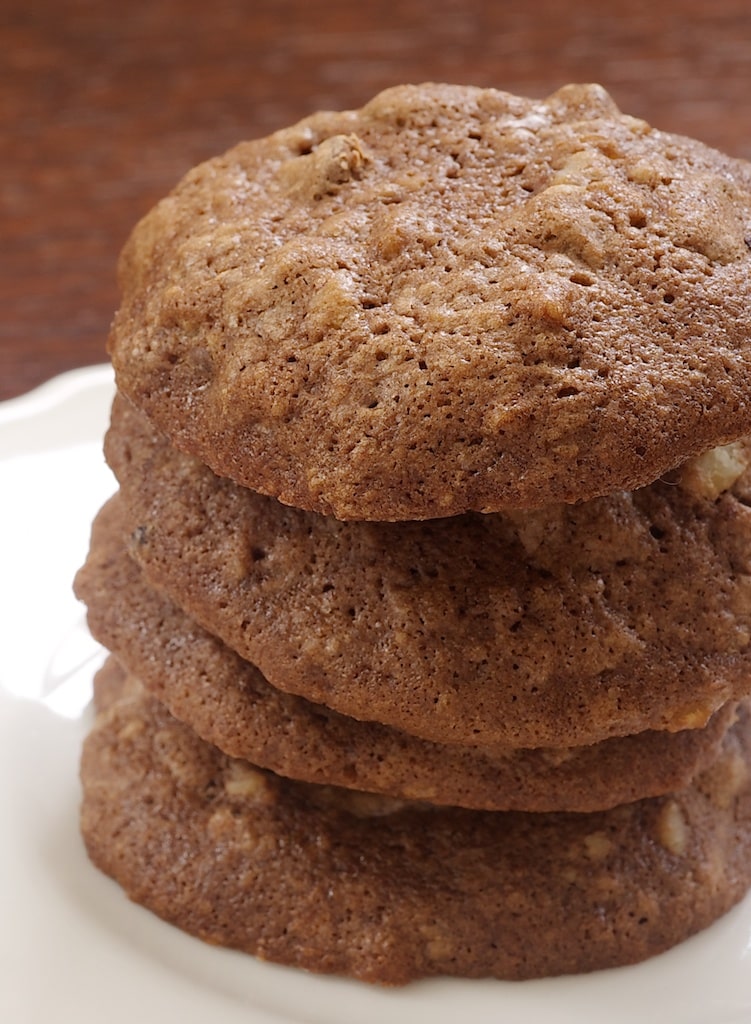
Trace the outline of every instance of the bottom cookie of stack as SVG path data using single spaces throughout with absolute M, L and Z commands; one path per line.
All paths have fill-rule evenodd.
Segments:
M 82 830 L 91 859 L 134 899 L 167 920 L 209 942 L 237 948 L 272 961 L 393 986 L 432 974 L 519 979 L 578 972 L 637 962 L 665 950 L 710 924 L 743 896 L 751 881 L 751 721 L 743 704 L 715 760 L 690 786 L 676 793 L 586 814 L 475 811 L 400 800 L 285 779 L 221 753 L 179 722 L 111 659 L 96 681 L 98 716 L 82 756 Z

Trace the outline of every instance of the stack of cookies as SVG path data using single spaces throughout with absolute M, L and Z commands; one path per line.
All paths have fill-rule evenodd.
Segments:
M 119 389 L 104 450 L 120 486 L 95 523 L 89 557 L 75 581 L 93 633 L 112 654 L 96 681 L 98 716 L 84 747 L 82 829 L 90 855 L 131 897 L 198 937 L 280 962 L 389 985 L 436 973 L 513 979 L 591 970 L 645 959 L 708 925 L 741 898 L 751 882 L 751 446 L 751 166 L 621 114 L 600 87 L 570 86 L 539 102 L 491 90 L 431 85 L 390 89 L 357 112 L 321 113 L 194 169 L 136 228 L 120 260 L 123 298 L 109 343 Z

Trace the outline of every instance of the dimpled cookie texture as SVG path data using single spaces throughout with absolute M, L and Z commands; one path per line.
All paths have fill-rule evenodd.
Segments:
M 574 506 L 560 505 L 532 512 L 462 516 L 417 523 L 344 522 L 288 507 L 215 475 L 203 463 L 170 447 L 129 404 L 118 400 L 104 449 L 120 483 L 129 548 L 149 580 L 261 671 L 271 684 L 360 719 L 371 719 L 437 742 L 527 747 L 580 745 L 650 729 L 700 728 L 724 702 L 748 694 L 751 663 L 751 511 L 746 494 L 751 480 L 746 442 L 687 465 L 672 479 Z
M 150 588 L 124 548 L 121 498 L 115 498 L 105 506 L 95 522 L 90 554 L 76 581 L 77 594 L 86 602 L 91 632 L 174 716 L 224 752 L 294 779 L 483 810 L 594 811 L 683 788 L 713 761 L 738 711 L 733 703 L 722 706 L 706 726 L 670 734 L 645 731 L 629 737 L 576 748 L 519 749 L 431 743 L 375 723 L 352 719 L 272 687 L 256 668 L 204 630 L 163 595 Z
M 266 139 L 245 143 L 194 170 L 136 228 L 120 260 L 121 302 L 109 343 L 119 386 L 179 447 L 197 455 L 219 473 L 290 504 L 347 519 L 402 520 L 583 500 L 618 489 L 642 486 L 700 451 L 734 440 L 750 430 L 751 166 L 622 114 L 598 86 L 568 86 L 541 102 L 487 89 L 428 85 L 388 89 L 359 111 L 317 114 Z

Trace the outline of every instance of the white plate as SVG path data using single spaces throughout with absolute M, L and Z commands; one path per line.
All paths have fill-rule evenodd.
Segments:
M 751 898 L 703 934 L 644 965 L 585 976 L 519 984 L 441 980 L 389 991 L 262 964 L 242 955 L 211 948 L 171 928 L 124 898 L 119 888 L 89 866 L 77 830 L 77 757 L 87 723 L 90 680 L 102 656 L 85 629 L 82 610 L 71 594 L 70 580 L 85 554 L 91 518 L 115 486 L 100 453 L 113 387 L 109 368 L 99 367 L 65 375 L 26 396 L 0 405 L 0 841 L 0 1021 L 9 1024 L 101 1024 L 155 1024 L 179 1019 L 182 1024 L 412 1024 L 417 1020 L 440 1024 L 503 1022 L 539 1024 L 751 1024 Z

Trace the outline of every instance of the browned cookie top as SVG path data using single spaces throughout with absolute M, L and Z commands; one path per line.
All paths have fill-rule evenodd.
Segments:
M 649 732 L 579 748 L 544 748 L 528 750 L 432 743 L 372 722 L 361 722 L 271 687 L 258 670 L 186 616 L 174 603 L 148 586 L 138 568 L 123 550 L 121 503 L 116 497 L 105 506 L 96 520 L 88 559 L 76 578 L 76 591 L 87 604 L 91 633 L 179 719 L 228 754 L 302 781 L 332 784 L 404 798 L 490 810 L 559 811 L 591 811 L 683 788 L 717 756 L 718 749 L 737 712 L 731 704 L 717 711 L 707 727 L 670 734 Z
M 676 478 L 633 493 L 623 492 L 576 506 L 563 505 L 512 516 L 472 514 L 420 523 L 346 523 L 291 508 L 218 477 L 195 458 L 181 454 L 154 434 L 147 421 L 121 399 L 116 405 L 105 451 L 121 485 L 131 537 L 131 551 L 150 581 L 260 670 L 272 685 L 358 718 L 377 721 L 438 742 L 526 747 L 580 745 L 651 728 L 676 730 L 701 726 L 721 704 L 751 691 L 751 475 L 745 443 L 716 451 L 685 467 Z
M 710 923 L 743 895 L 751 879 L 751 799 L 748 722 L 741 722 L 728 736 L 717 762 L 686 791 L 592 815 L 505 814 L 432 807 L 287 781 L 221 755 L 135 688 L 101 712 L 83 751 L 82 829 L 92 860 L 121 884 L 132 898 L 200 938 L 288 964 L 392 985 L 433 974 L 520 978 L 582 971 L 638 961 L 663 950 Z
M 387 90 L 357 112 L 320 113 L 262 140 L 246 143 L 197 168 L 137 226 L 120 260 L 122 300 L 110 341 L 119 386 L 183 449 L 198 455 L 217 472 L 290 504 L 347 519 L 413 519 L 579 500 L 648 483 L 692 455 L 751 431 L 751 330 L 751 167 L 684 138 L 663 133 L 621 113 L 599 86 L 568 86 L 540 102 L 485 89 L 424 84 Z

